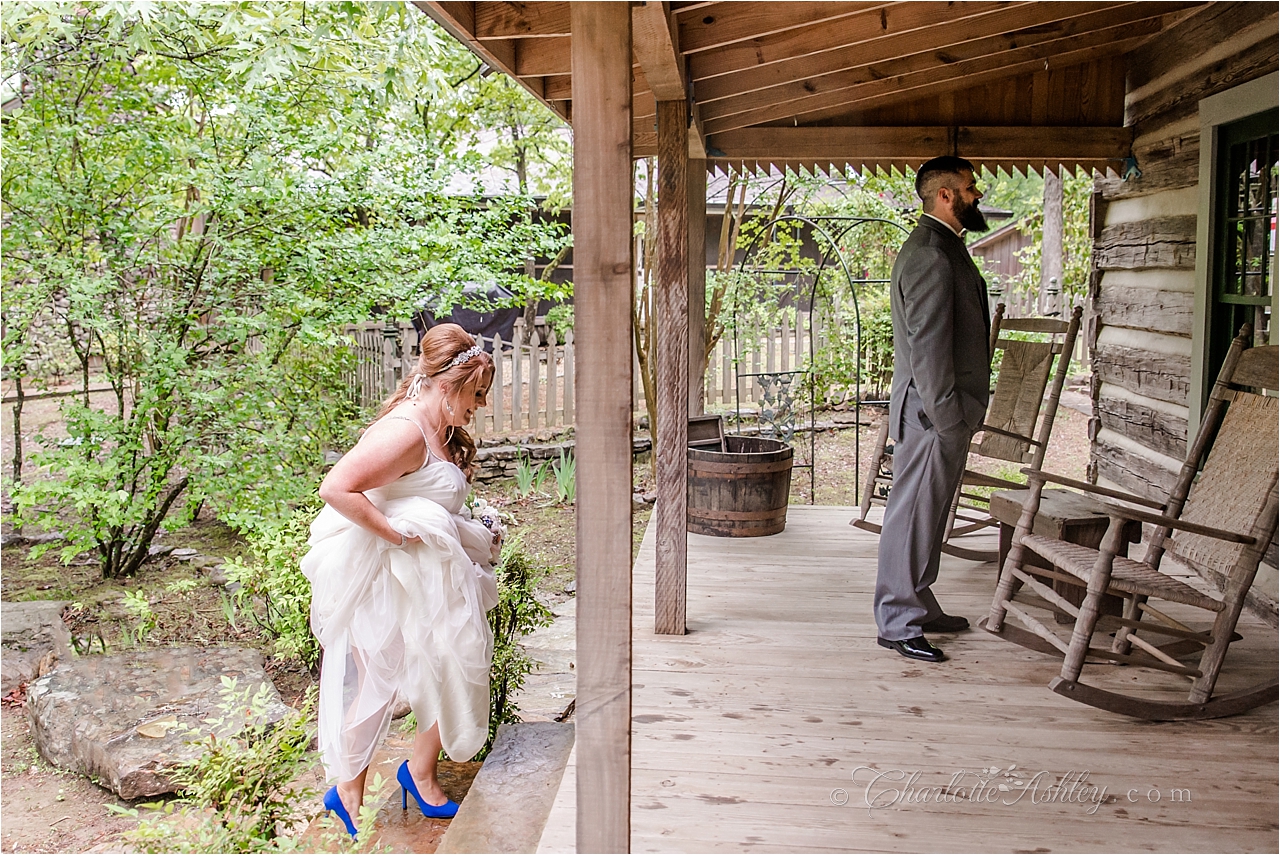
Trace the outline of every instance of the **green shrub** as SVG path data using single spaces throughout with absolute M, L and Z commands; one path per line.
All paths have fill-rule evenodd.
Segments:
M 310 627 L 311 584 L 301 572 L 300 561 L 306 553 L 311 524 L 317 513 L 315 505 L 309 504 L 297 510 L 279 527 L 252 533 L 248 539 L 250 558 L 229 560 L 225 567 L 228 579 L 242 584 L 236 596 L 239 603 L 261 601 L 263 610 L 247 609 L 252 618 L 272 640 L 273 654 L 279 658 L 299 661 L 313 670 L 320 661 L 321 649 Z
M 545 316 L 547 324 L 553 329 L 558 343 L 564 343 L 574 328 L 575 317 L 573 304 L 560 304 L 549 309 Z
M 496 569 L 500 602 L 487 614 L 494 636 L 494 653 L 490 676 L 490 709 L 488 741 L 478 757 L 486 757 L 500 724 L 520 722 L 519 710 L 513 699 L 535 664 L 520 644 L 520 639 L 534 629 L 549 625 L 553 617 L 551 611 L 535 597 L 536 584 L 544 573 L 524 549 L 520 535 L 509 537 L 504 546 Z
M 836 312 L 834 327 L 824 329 L 821 348 L 816 349 L 813 378 L 818 406 L 829 406 L 850 400 L 859 387 L 862 400 L 887 398 L 893 374 L 893 334 L 890 304 L 886 294 L 868 290 L 863 296 L 856 316 L 850 303 L 842 304 Z M 859 319 L 861 324 L 861 354 L 858 350 Z

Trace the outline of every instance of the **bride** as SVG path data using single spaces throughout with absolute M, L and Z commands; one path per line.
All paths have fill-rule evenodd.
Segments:
M 437 759 L 442 747 L 455 759 L 471 758 L 483 745 L 488 733 L 489 673 L 494 641 L 485 614 L 498 602 L 494 570 L 502 539 L 464 512 L 476 446 L 463 428 L 484 405 L 494 372 L 493 361 L 460 326 L 445 323 L 424 334 L 417 370 L 403 381 L 353 449 L 334 466 L 319 489 L 326 506 L 312 526 L 308 552 L 300 566 L 313 585 L 311 623 L 324 649 L 319 698 L 319 745 L 329 778 L 338 783 L 325 794 L 324 806 L 338 816 L 354 838 L 371 756 L 387 731 L 397 698 L 407 699 L 419 724 L 410 758 L 397 771 L 404 807 L 411 794 L 425 816 L 452 817 L 459 806 L 447 798 L 437 780 Z

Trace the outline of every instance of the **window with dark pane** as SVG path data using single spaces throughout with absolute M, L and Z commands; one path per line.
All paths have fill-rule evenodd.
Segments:
M 1252 325 L 1254 345 L 1270 344 L 1274 285 L 1271 274 L 1276 246 L 1278 163 L 1280 113 L 1274 109 L 1222 127 L 1219 143 L 1215 251 L 1209 315 L 1209 351 L 1211 371 L 1216 373 L 1234 337 L 1245 323 Z

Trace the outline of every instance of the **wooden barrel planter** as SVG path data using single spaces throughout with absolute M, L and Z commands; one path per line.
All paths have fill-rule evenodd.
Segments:
M 688 448 L 687 531 L 699 534 L 728 537 L 766 536 L 781 532 L 785 528 L 794 450 L 784 442 L 772 439 L 728 435 L 724 438 L 727 451 Z

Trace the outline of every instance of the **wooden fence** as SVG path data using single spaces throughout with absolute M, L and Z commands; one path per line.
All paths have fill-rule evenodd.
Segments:
M 572 330 L 561 344 L 549 330 L 546 342 L 536 330 L 527 345 L 520 343 L 522 322 L 518 321 L 512 342 L 477 335 L 475 339 L 494 355 L 495 373 L 487 407 L 478 412 L 471 427 L 474 436 L 514 434 L 574 425 L 575 415 L 574 387 L 575 353 Z M 357 405 L 374 406 L 389 395 L 402 378 L 413 371 L 419 354 L 416 331 L 409 322 L 386 323 L 374 321 L 346 327 L 357 359 L 347 381 Z M 826 338 L 820 324 L 811 326 L 808 314 L 799 314 L 794 325 L 788 318 L 768 336 L 761 336 L 754 342 L 738 340 L 742 375 L 785 372 L 808 364 L 812 336 L 820 349 Z M 734 339 L 728 334 L 717 343 L 710 357 L 704 381 L 705 404 L 714 411 L 735 406 Z M 1017 318 L 1035 313 L 1031 297 L 992 294 L 991 303 L 1006 302 L 1006 315 Z M 633 352 L 633 412 L 644 414 L 645 406 L 638 359 Z M 762 389 L 755 378 L 743 377 L 740 392 L 742 405 L 758 403 Z M 1083 334 L 1077 337 L 1074 359 L 1087 368 L 1088 353 Z
M 822 329 L 811 330 L 808 314 L 798 314 L 795 325 L 784 315 L 783 323 L 768 335 L 761 335 L 753 341 L 739 338 L 737 345 L 739 357 L 742 361 L 739 372 L 735 372 L 734 363 L 735 342 L 731 332 L 727 332 L 716 344 L 709 358 L 704 383 L 704 401 L 707 406 L 716 409 L 735 406 L 735 381 L 737 373 L 748 375 L 790 371 L 804 367 L 809 361 L 811 336 L 816 334 L 819 347 L 823 343 Z M 755 377 L 744 377 L 739 391 L 742 404 L 755 403 L 760 399 L 761 386 Z
M 572 425 L 574 421 L 574 349 L 572 332 L 559 344 L 552 330 L 544 343 L 536 329 L 527 345 L 520 343 L 523 321 L 518 321 L 512 342 L 504 341 L 501 336 L 487 337 L 475 335 L 476 342 L 489 350 L 494 359 L 495 373 L 487 407 L 477 413 L 471 427 L 474 436 L 527 432 Z M 389 324 L 373 321 L 345 327 L 357 359 L 347 381 L 358 406 L 375 406 L 389 395 L 402 378 L 412 373 L 419 357 L 418 336 L 411 323 L 403 322 Z M 644 406 L 641 394 L 638 407 Z

